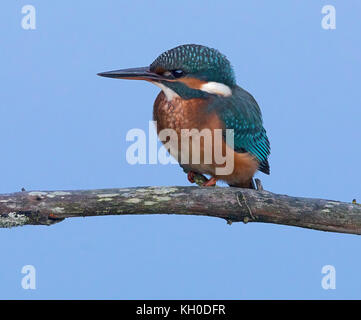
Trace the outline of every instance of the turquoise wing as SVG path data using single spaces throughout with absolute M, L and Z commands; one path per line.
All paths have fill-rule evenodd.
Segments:
M 253 155 L 259 162 L 259 170 L 267 174 L 271 173 L 270 172 L 268 157 L 270 154 L 270 143 L 263 125 L 262 115 L 259 107 L 253 96 L 238 86 L 233 91 L 232 96 L 225 98 L 216 98 L 212 103 L 210 108 L 214 110 L 218 115 L 220 119 L 224 122 L 225 128 L 234 130 L 234 150 L 237 152 L 247 152 Z

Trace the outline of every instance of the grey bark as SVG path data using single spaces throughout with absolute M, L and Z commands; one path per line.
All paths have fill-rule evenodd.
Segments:
M 66 218 L 109 215 L 152 214 L 172 214 L 195 215 L 214 217 L 225 219 L 229 223 L 242 221 L 246 222 L 260 222 L 287 225 L 326 231 L 357 234 L 361 234 L 361 206 L 357 204 L 320 199 L 303 198 L 277 194 L 266 191 L 258 191 L 249 189 L 210 187 L 139 187 L 133 188 L 75 191 L 65 191 L 23 192 L 0 195 L 0 227 L 4 228 L 25 225 L 50 225 L 61 221 Z

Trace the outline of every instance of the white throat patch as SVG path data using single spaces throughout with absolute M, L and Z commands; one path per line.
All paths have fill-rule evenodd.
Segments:
M 168 101 L 172 101 L 174 97 L 175 98 L 180 96 L 176 93 L 176 92 L 164 85 L 158 82 L 151 82 L 160 88 L 164 93 Z

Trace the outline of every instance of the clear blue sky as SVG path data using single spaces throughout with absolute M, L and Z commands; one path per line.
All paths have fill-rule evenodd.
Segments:
M 146 129 L 152 116 L 152 106 L 159 89 L 146 83 L 97 78 L 97 72 L 121 68 L 147 65 L 163 51 L 183 43 L 197 43 L 217 48 L 229 58 L 235 69 L 238 84 L 252 93 L 261 107 L 272 147 L 271 176 L 259 175 L 266 189 L 277 193 L 349 201 L 355 198 L 361 200 L 360 180 L 361 102 L 360 80 L 361 68 L 360 17 L 361 5 L 360 1 L 288 1 L 209 1 L 83 1 L 7 0 L 2 3 L 0 14 L 1 41 L 0 132 L 1 141 L 0 174 L 0 193 L 19 191 L 23 187 L 29 190 L 81 189 L 157 185 L 190 185 L 178 165 L 129 165 L 125 158 L 127 130 L 134 128 Z M 41 298 L 98 299 L 176 299 L 189 298 L 210 299 L 289 298 L 361 298 L 361 237 L 266 224 L 235 224 L 228 226 L 223 220 L 203 217 L 158 215 L 146 216 L 102 217 L 69 219 L 52 227 L 34 226 L 0 230 L 0 298 L 37 299 Z M 21 286 L 21 267 L 32 264 L 37 270 L 37 290 L 24 290 Z M 24 30 L 21 26 L 21 7 L 30 3 L 36 7 L 36 30 Z M 321 8 L 328 3 L 336 7 L 336 30 L 321 29 Z M 324 290 L 321 286 L 321 267 L 332 264 L 336 269 L 336 290 Z

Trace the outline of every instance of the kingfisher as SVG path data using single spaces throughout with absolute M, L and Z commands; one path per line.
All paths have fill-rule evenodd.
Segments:
M 147 67 L 131 68 L 98 73 L 99 76 L 119 79 L 144 80 L 152 83 L 161 89 L 154 103 L 153 110 L 153 120 L 156 121 L 158 136 L 163 129 L 172 129 L 178 134 L 176 158 L 187 175 L 189 181 L 193 183 L 195 175 L 207 175 L 211 177 L 204 182 L 202 186 L 214 186 L 218 180 L 225 181 L 229 186 L 245 188 L 254 188 L 253 177 L 258 170 L 266 174 L 270 174 L 270 168 L 268 160 L 270 153 L 270 143 L 263 125 L 261 110 L 253 96 L 236 84 L 235 73 L 228 59 L 217 50 L 206 46 L 194 44 L 186 44 L 175 47 L 161 54 Z M 200 132 L 206 128 L 211 133 L 212 139 L 201 138 L 198 150 L 201 160 L 193 163 L 188 147 L 181 146 L 181 137 L 183 130 L 191 130 L 196 129 Z M 214 155 L 216 151 L 223 155 L 228 152 L 233 163 L 232 170 L 226 173 L 220 171 L 226 164 L 217 162 Z M 212 152 L 211 161 L 205 162 L 205 154 L 208 144 L 212 144 Z M 213 143 L 216 131 L 221 132 L 221 143 Z M 231 132 L 231 144 L 227 138 L 226 131 Z M 164 145 L 170 141 L 161 139 Z M 181 157 L 186 153 L 187 149 L 186 161 Z

